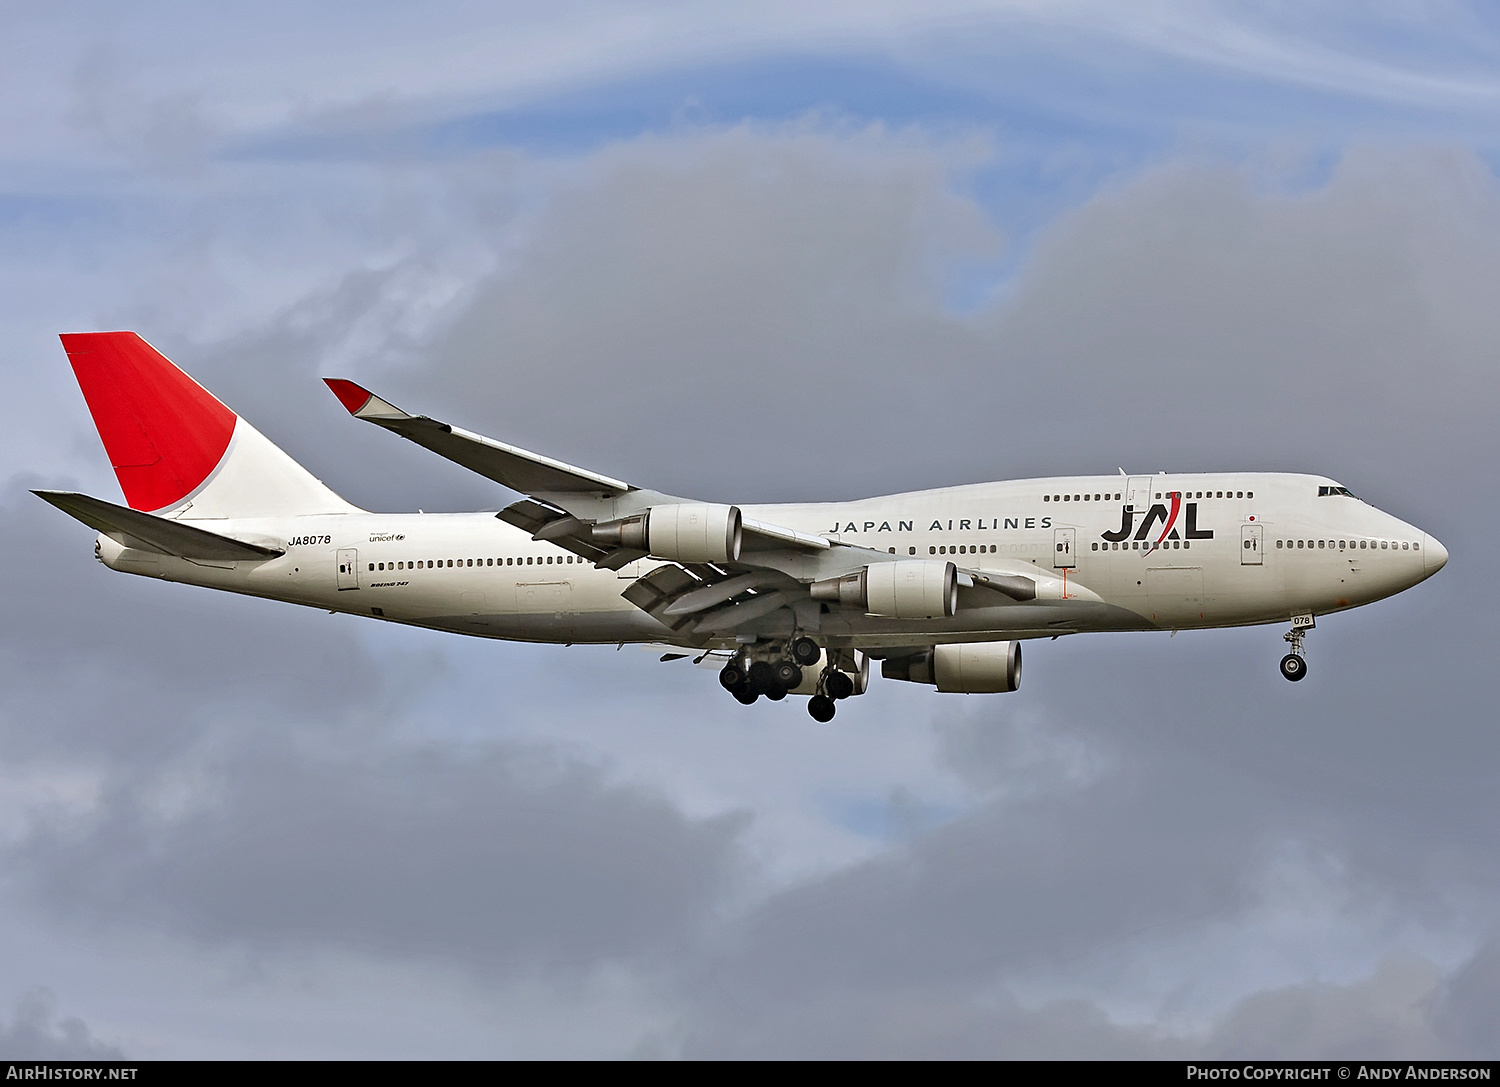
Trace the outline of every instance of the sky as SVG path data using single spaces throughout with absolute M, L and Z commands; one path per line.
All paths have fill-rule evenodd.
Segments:
M 0 8 L 0 1002 L 0 1058 L 776 1057 L 1485 1058 L 1500 1056 L 1500 742 L 1490 685 L 1499 590 L 1477 560 L 1500 534 L 1493 498 L 1500 389 L 1500 24 L 1489 6 L 1444 0 L 1295 5 L 1212 2 L 343 4 L 22 3 Z M 405 407 L 647 487 L 722 502 L 832 500 L 989 479 L 1125 471 L 1301 471 L 1325 474 L 1445 543 L 1448 568 L 1402 596 L 1318 622 L 1305 683 L 1280 679 L 1281 628 L 1077 637 L 1026 645 L 1025 685 L 1010 696 L 956 696 L 887 680 L 818 726 L 796 701 L 745 708 L 723 695 L 712 673 L 629 646 L 569 648 L 482 642 L 113 574 L 91 559 L 93 534 L 27 493 L 38 486 L 120 495 L 56 334 L 133 328 L 354 503 L 378 511 L 496 509 L 514 495 L 347 416 L 317 378 L 348 376 Z

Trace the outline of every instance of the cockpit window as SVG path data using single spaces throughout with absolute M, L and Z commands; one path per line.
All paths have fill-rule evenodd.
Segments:
M 1320 486 L 1318 492 L 1320 497 L 1336 495 L 1345 496 L 1358 499 L 1347 488 L 1340 486 Z

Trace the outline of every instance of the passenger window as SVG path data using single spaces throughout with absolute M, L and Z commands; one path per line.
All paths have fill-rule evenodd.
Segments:
M 369 566 L 369 570 L 373 572 L 375 569 L 375 564 L 370 562 Z
M 937 549 L 933 546 L 929 546 L 929 554 L 932 555 L 937 553 Z
M 1245 494 L 1246 498 L 1253 499 L 1253 491 L 1246 491 Z
M 1043 496 L 1043 501 L 1045 502 L 1049 502 L 1050 500 L 1050 496 L 1046 495 Z
M 1091 546 L 1091 550 L 1096 551 L 1098 550 L 1098 543 L 1094 542 Z
M 909 555 L 914 556 L 917 552 L 914 546 L 909 548 Z
M 1323 540 L 1317 541 L 1317 546 L 1321 549 L 1323 548 L 1325 543 Z
M 1283 541 L 1279 539 L 1275 543 L 1276 548 L 1280 550 L 1283 546 Z

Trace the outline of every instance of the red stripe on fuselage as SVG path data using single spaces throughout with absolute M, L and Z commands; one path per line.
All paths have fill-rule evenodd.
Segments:
M 173 506 L 201 485 L 221 461 L 232 437 L 237 418 L 234 413 L 133 332 L 62 334 L 61 339 L 129 507 L 148 512 Z
M 1181 492 L 1170 492 L 1171 504 L 1168 520 L 1161 534 L 1152 546 L 1153 550 L 1165 540 L 1175 524 L 1181 509 Z

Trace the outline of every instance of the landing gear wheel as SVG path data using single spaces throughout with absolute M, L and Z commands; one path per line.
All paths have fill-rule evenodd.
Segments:
M 792 661 L 783 660 L 775 666 L 775 677 L 778 684 L 786 690 L 791 690 L 800 686 L 803 681 L 802 669 Z
M 783 699 L 787 696 L 787 689 L 778 685 L 764 692 L 766 699 L 773 701 L 779 701 Z
M 817 722 L 826 723 L 834 718 L 836 711 L 836 706 L 833 700 L 823 695 L 817 695 L 810 699 L 808 705 L 808 712 Z
M 756 661 L 750 665 L 748 673 L 748 681 L 750 688 L 759 694 L 768 692 L 777 686 L 774 668 L 768 661 Z
M 792 642 L 791 653 L 794 662 L 799 665 L 806 666 L 814 664 L 818 660 L 820 653 L 819 647 L 811 638 L 799 637 Z
M 750 705 L 754 703 L 759 696 L 757 692 L 753 691 L 748 684 L 743 684 L 731 690 L 731 693 L 736 700 L 745 705 Z
M 1305 660 L 1302 656 L 1292 653 L 1283 657 L 1280 663 L 1280 672 L 1287 680 L 1295 682 L 1302 680 L 1307 675 L 1307 668 Z
M 731 662 L 724 667 L 719 674 L 719 680 L 724 688 L 732 692 L 738 687 L 745 683 L 747 676 L 737 663 Z
M 826 693 L 831 699 L 840 700 L 852 696 L 854 692 L 854 683 L 846 674 L 840 671 L 834 671 L 827 674 L 824 684 Z

